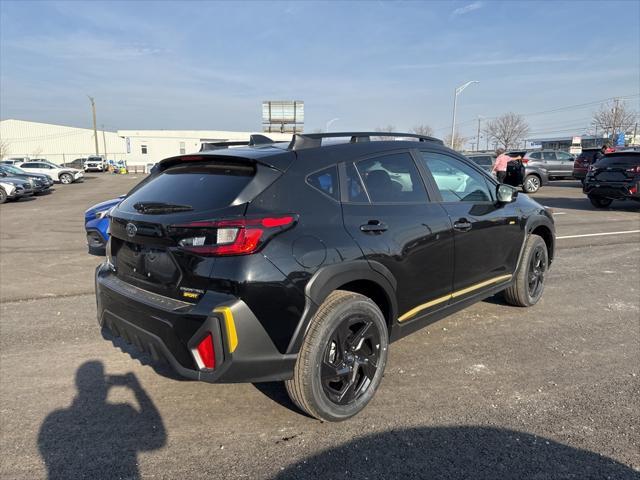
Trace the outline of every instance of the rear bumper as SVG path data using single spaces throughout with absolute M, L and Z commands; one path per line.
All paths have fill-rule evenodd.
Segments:
M 596 196 L 613 199 L 628 199 L 640 201 L 640 181 L 632 182 L 611 182 L 607 183 L 601 182 L 597 183 L 591 180 L 587 180 L 584 185 L 583 192 L 588 195 Z M 635 188 L 635 192 L 631 190 Z
M 196 304 L 173 299 L 140 289 L 118 279 L 105 263 L 97 268 L 95 276 L 98 320 L 101 327 L 115 337 L 120 337 L 140 351 L 148 354 L 156 360 L 165 360 L 180 375 L 195 380 L 224 383 L 277 381 L 291 378 L 296 358 L 296 354 L 281 354 L 277 349 L 257 319 L 245 303 L 240 299 L 210 291 L 206 292 Z M 208 334 L 212 335 L 215 353 L 215 369 L 198 369 L 195 353 L 197 344 Z M 232 326 L 224 313 L 223 306 L 230 313 Z M 233 341 L 234 331 L 237 343 Z

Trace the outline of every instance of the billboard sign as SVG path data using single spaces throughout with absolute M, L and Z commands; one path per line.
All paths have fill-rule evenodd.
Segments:
M 621 132 L 617 134 L 616 139 L 616 146 L 624 146 L 625 144 L 625 133 L 623 132 Z
M 302 133 L 304 124 L 304 102 L 297 100 L 281 100 L 277 101 L 264 101 L 262 104 L 262 120 L 263 132 L 296 133 Z

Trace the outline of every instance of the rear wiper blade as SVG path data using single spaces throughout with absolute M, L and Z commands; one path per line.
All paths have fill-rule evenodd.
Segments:
M 169 204 L 161 202 L 139 202 L 133 205 L 134 209 L 135 209 L 141 213 L 149 214 L 160 213 L 166 213 L 179 212 L 192 211 L 194 207 L 187 205 L 181 205 Z

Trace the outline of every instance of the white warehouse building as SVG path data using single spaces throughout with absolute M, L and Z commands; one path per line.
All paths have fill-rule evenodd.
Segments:
M 263 132 L 247 132 L 200 130 L 120 130 L 116 132 L 98 130 L 98 154 L 110 160 L 124 160 L 130 166 L 150 165 L 170 156 L 199 151 L 201 144 L 207 142 L 240 141 L 248 141 L 251 134 Z M 4 158 L 20 157 L 45 158 L 56 163 L 70 162 L 77 158 L 83 158 L 96 153 L 93 129 L 89 129 L 12 119 L 0 120 L 0 155 Z M 274 140 L 287 141 L 291 140 L 291 134 L 269 133 L 268 136 Z

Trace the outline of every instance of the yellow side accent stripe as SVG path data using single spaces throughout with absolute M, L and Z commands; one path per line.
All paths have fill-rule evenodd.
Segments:
M 219 307 L 214 310 L 214 312 L 221 313 L 223 316 L 226 330 L 227 334 L 228 344 L 228 348 L 230 353 L 234 352 L 238 344 L 238 339 L 234 319 L 230 307 Z
M 417 306 L 407 312 L 398 318 L 398 322 L 403 322 L 414 316 L 421 311 L 447 301 L 464 295 L 487 286 L 509 280 L 512 276 L 511 274 L 507 274 L 490 279 L 451 293 Z

